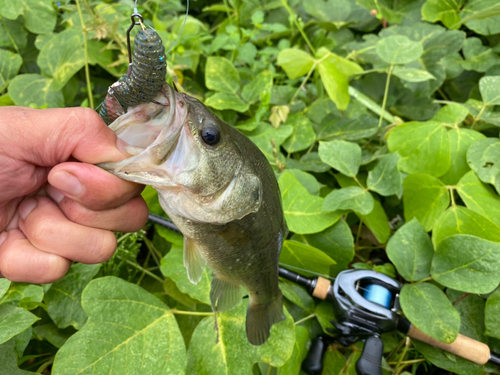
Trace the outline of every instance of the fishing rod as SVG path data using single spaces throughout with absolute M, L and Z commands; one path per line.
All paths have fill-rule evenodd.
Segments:
M 380 337 L 383 333 L 397 330 L 412 338 L 461 357 L 480 365 L 484 365 L 488 362 L 500 365 L 500 355 L 493 353 L 487 345 L 463 335 L 459 334 L 453 343 L 447 344 L 439 341 L 421 331 L 402 315 L 399 300 L 399 294 L 403 285 L 398 281 L 384 274 L 369 270 L 350 269 L 340 272 L 333 281 L 321 276 L 309 278 L 280 266 L 279 271 L 279 276 L 303 287 L 314 297 L 332 302 L 336 319 L 330 321 L 334 327 L 326 330 L 337 336 L 330 338 L 319 336 L 313 340 L 307 356 L 303 362 L 302 368 L 308 375 L 320 375 L 323 369 L 322 360 L 328 341 L 337 341 L 343 346 L 347 347 L 361 340 L 365 341 L 362 353 L 356 364 L 356 371 L 358 375 L 382 375 L 382 369 L 383 343 Z M 180 233 L 179 229 L 169 219 L 150 213 L 149 220 L 155 223 Z

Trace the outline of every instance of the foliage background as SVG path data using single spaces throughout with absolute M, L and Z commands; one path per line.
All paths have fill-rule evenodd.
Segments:
M 280 262 L 333 277 L 346 267 L 374 269 L 406 282 L 400 297 L 404 313 L 419 329 L 444 342 L 452 342 L 459 332 L 488 344 L 500 353 L 500 292 L 494 292 L 500 281 L 500 143 L 498 138 L 500 122 L 500 4 L 495 0 L 225 0 L 221 2 L 192 0 L 190 14 L 180 40 L 168 56 L 168 78 L 180 89 L 202 100 L 227 122 L 241 130 L 259 146 L 277 172 L 290 234 L 281 251 Z M 209 301 L 209 273 L 196 287 L 188 282 L 182 263 L 182 236 L 163 228 L 148 226 L 142 232 L 118 235 L 119 247 L 113 259 L 101 265 L 74 264 L 65 278 L 51 285 L 22 284 L 0 279 L 0 374 L 106 374 L 297 374 L 311 339 L 322 333 L 333 313 L 329 303 L 314 301 L 302 288 L 281 280 L 288 319 L 273 327 L 271 340 L 260 348 L 247 344 L 244 329 L 246 303 L 218 317 L 221 334 L 217 344 Z M 97 106 L 112 83 L 126 71 L 126 34 L 133 1 L 70 0 L 0 0 L 0 104 L 38 107 Z M 383 364 L 385 374 L 498 373 L 498 367 L 476 365 L 395 333 L 384 334 L 385 352 Z M 139 11 L 160 34 L 168 50 L 180 33 L 186 5 L 178 1 L 140 0 Z M 324 374 L 353 374 L 361 343 L 345 349 L 334 344 L 326 352 Z M 162 214 L 154 190 L 147 188 L 143 194 L 153 212 Z

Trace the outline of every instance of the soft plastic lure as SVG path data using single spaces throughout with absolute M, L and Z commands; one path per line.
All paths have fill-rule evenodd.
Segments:
M 111 86 L 109 87 L 107 96 L 103 102 L 99 113 L 101 117 L 108 125 L 126 112 L 127 108 L 148 102 L 152 102 L 166 82 L 165 78 L 166 74 L 166 57 L 165 50 L 160 37 L 155 30 L 145 28 L 143 24 L 143 20 L 141 15 L 134 13 L 131 18 L 133 23 L 127 32 L 127 39 L 129 51 L 129 67 L 127 73 Z M 130 49 L 130 39 L 129 35 L 131 30 L 136 25 L 141 25 L 142 28 L 138 32 L 134 40 L 134 51 L 132 56 Z M 139 21 L 135 20 L 137 17 Z

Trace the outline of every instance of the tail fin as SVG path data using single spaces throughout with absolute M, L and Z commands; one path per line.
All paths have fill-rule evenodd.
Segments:
M 247 337 L 250 343 L 254 345 L 262 345 L 267 341 L 270 335 L 270 330 L 273 324 L 277 323 L 285 319 L 283 312 L 283 298 L 280 290 L 279 294 L 274 301 L 267 304 L 252 304 L 250 300 L 250 303 L 247 311 L 246 326 Z

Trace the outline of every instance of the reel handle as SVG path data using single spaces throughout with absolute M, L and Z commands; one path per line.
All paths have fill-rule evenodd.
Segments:
M 466 359 L 480 365 L 487 363 L 490 359 L 491 355 L 490 348 L 485 344 L 463 335 L 459 334 L 454 342 L 447 344 L 439 341 L 431 337 L 412 325 L 407 333 L 408 336 L 412 338 L 438 348 Z
M 304 372 L 309 375 L 321 375 L 323 368 L 323 364 L 322 362 L 323 358 L 323 354 L 326 348 L 322 337 L 320 336 L 312 340 L 310 348 L 306 357 L 303 361 L 301 367 Z
M 355 366 L 356 372 L 359 375 L 382 375 L 382 365 L 381 365 L 383 353 L 384 346 L 382 340 L 377 336 L 372 336 L 367 338 L 364 345 L 362 353 Z

